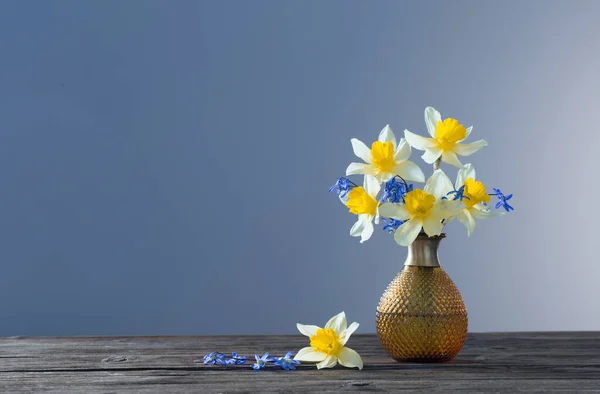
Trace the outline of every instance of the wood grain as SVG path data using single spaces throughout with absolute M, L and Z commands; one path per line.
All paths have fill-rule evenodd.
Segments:
M 542 333 L 471 333 L 458 358 L 443 364 L 399 363 L 389 358 L 379 344 L 376 335 L 354 335 L 348 344 L 361 354 L 366 367 L 361 371 L 339 367 L 318 371 L 312 364 L 301 365 L 298 371 L 284 371 L 273 367 L 263 371 L 253 371 L 249 365 L 222 367 L 202 364 L 202 355 L 213 351 L 251 355 L 268 351 L 277 356 L 307 346 L 307 338 L 300 336 L 216 336 L 194 337 L 101 337 L 45 338 L 16 337 L 0 339 L 0 393 L 46 392 L 51 393 L 119 393 L 128 392 L 145 393 L 222 392 L 331 392 L 348 391 L 371 392 L 456 392 L 478 392 L 487 391 L 509 393 L 526 392 L 600 392 L 600 332 L 549 332 Z

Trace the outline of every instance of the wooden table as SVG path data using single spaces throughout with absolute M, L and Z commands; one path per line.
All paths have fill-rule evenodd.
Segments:
M 347 346 L 359 351 L 366 367 L 361 371 L 339 367 L 319 371 L 312 365 L 301 365 L 298 371 L 286 371 L 273 367 L 257 372 L 248 365 L 222 367 L 202 364 L 202 356 L 212 351 L 231 352 L 247 355 L 269 351 L 274 355 L 282 355 L 289 350 L 296 350 L 307 345 L 307 338 L 302 336 L 217 336 L 195 337 L 92 337 L 58 338 L 16 337 L 0 339 L 0 393 L 48 392 L 53 393 L 162 393 L 207 392 L 335 392 L 339 391 L 380 392 L 420 391 L 427 392 L 442 391 L 448 393 L 459 391 L 476 392 L 488 391 L 508 393 L 531 392 L 600 392 L 600 332 L 551 332 L 545 333 L 470 333 L 466 345 L 457 358 L 445 364 L 419 364 L 399 363 L 389 358 L 379 344 L 376 335 L 354 335 Z

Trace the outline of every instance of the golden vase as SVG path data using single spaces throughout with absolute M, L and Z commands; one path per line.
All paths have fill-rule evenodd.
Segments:
M 468 322 L 466 307 L 458 289 L 439 264 L 438 249 L 440 241 L 446 236 L 429 237 L 422 232 L 408 249 L 408 255 L 403 268 L 389 285 L 379 301 L 376 317 L 376 326 L 379 340 L 383 347 L 395 360 L 402 361 L 435 362 L 447 361 L 455 357 L 463 346 L 466 339 Z

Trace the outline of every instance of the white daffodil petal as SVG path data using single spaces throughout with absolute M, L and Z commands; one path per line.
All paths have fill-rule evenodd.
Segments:
M 337 357 L 333 356 L 328 356 L 325 360 L 317 364 L 316 363 L 317 369 L 329 368 L 332 368 L 336 366 L 338 361 Z
M 467 139 L 470 135 L 472 131 L 473 127 L 474 126 L 469 126 L 471 127 L 466 128 L 466 135 L 464 139 L 463 140 Z
M 458 171 L 457 177 L 455 185 L 455 189 L 457 190 L 465 184 L 466 179 L 473 178 L 475 181 L 476 175 L 476 173 L 474 168 L 472 164 L 468 163 L 462 168 Z
M 431 147 L 426 149 L 424 154 L 421 157 L 425 162 L 429 164 L 433 164 L 442 154 L 443 151 L 439 148 L 435 147 Z
M 362 236 L 361 235 L 367 225 L 369 221 L 369 215 L 365 214 L 358 214 L 358 219 L 351 228 L 350 231 L 350 235 L 354 237 Z
M 443 161 L 448 164 L 452 165 L 456 167 L 461 168 L 463 167 L 462 163 L 459 160 L 456 155 L 456 153 L 449 151 L 443 151 L 442 156 L 442 161 Z
M 425 110 L 425 121 L 427 129 L 431 137 L 435 137 L 436 128 L 438 123 L 442 120 L 441 115 L 439 111 L 432 107 L 427 107 Z
M 379 214 L 384 217 L 387 217 L 399 220 L 406 220 L 410 218 L 410 214 L 409 213 L 404 206 L 395 205 L 390 203 L 385 203 L 379 207 Z
M 339 341 L 342 346 L 346 344 L 350 337 L 356 330 L 359 326 L 359 323 L 355 322 L 353 322 L 345 331 L 340 334 L 340 338 Z
M 469 210 L 465 209 L 459 212 L 457 216 L 458 220 L 467 228 L 469 238 L 472 233 L 474 229 L 476 224 L 474 219 Z
M 373 165 L 369 164 L 361 163 L 357 163 L 353 162 L 347 167 L 346 172 L 346 176 L 352 175 L 363 174 L 369 174 L 371 175 L 377 172 Z
M 405 246 L 409 246 L 416 238 L 421 230 L 422 225 L 423 221 L 419 219 L 411 219 L 400 226 L 396 231 L 394 235 L 395 241 L 400 245 Z
M 369 220 L 366 224 L 361 234 L 361 238 L 360 243 L 364 243 L 365 241 L 369 240 L 372 235 L 374 231 L 374 226 L 371 220 Z
M 435 211 L 435 215 L 437 218 L 444 219 L 455 217 L 459 212 L 465 208 L 464 203 L 459 200 L 441 200 L 434 207 Z
M 361 371 L 363 367 L 363 362 L 360 356 L 357 352 L 349 348 L 345 347 L 339 352 L 338 357 L 339 363 L 344 366 L 349 368 L 353 368 L 358 367 Z
M 379 182 L 374 176 L 370 175 L 365 175 L 363 185 L 363 187 L 368 195 L 376 199 L 376 197 L 380 190 L 381 186 Z
M 437 169 L 428 179 L 424 187 L 424 191 L 434 196 L 438 200 L 447 195 L 447 193 L 453 190 L 452 182 L 444 172 L 443 170 Z
M 352 138 L 351 141 L 352 147 L 355 155 L 367 163 L 372 163 L 371 152 L 371 150 L 361 141 L 355 138 Z
M 494 212 L 490 210 L 481 210 L 474 207 L 470 211 L 471 215 L 476 219 L 481 220 L 479 219 L 484 219 L 501 216 L 505 214 L 505 212 Z
M 392 143 L 395 149 L 397 145 L 397 141 L 394 133 L 389 125 L 386 125 L 381 131 L 378 137 L 378 141 L 385 143 L 386 142 L 392 142 Z
M 320 362 L 326 359 L 327 357 L 326 353 L 316 351 L 311 347 L 306 347 L 299 350 L 293 359 L 296 360 L 306 362 Z
M 405 139 L 410 145 L 412 147 L 419 150 L 424 150 L 428 148 L 431 148 L 437 145 L 436 141 L 431 138 L 426 138 L 419 135 L 413 133 L 408 130 L 404 130 Z
M 468 156 L 474 153 L 484 147 L 488 145 L 488 143 L 484 140 L 480 140 L 469 144 L 465 144 L 459 143 L 455 145 L 454 150 L 455 153 L 462 156 Z
M 394 159 L 397 162 L 402 162 L 408 160 L 412 152 L 410 144 L 403 138 L 401 138 L 399 142 L 395 152 Z
M 431 237 L 432 236 L 440 235 L 443 229 L 443 224 L 441 223 L 441 219 L 433 216 L 434 215 L 430 215 L 428 218 L 424 219 L 423 224 L 423 229 L 427 235 Z
M 344 311 L 343 311 L 338 314 L 329 319 L 329 320 L 325 325 L 324 329 L 332 328 L 335 332 L 339 334 L 340 333 L 347 329 L 347 323 L 346 316 Z
M 399 163 L 394 166 L 393 171 L 395 174 L 399 175 L 406 180 L 410 180 L 418 182 L 425 182 L 425 176 L 423 172 L 418 165 L 411 161 L 405 161 L 400 163 Z
M 315 335 L 317 331 L 320 327 L 313 325 L 305 325 L 298 323 L 297 324 L 297 328 L 299 332 L 308 337 L 311 337 Z

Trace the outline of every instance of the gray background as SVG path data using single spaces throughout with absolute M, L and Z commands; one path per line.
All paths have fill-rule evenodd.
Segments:
M 354 136 L 370 144 L 387 122 L 400 135 L 404 127 L 424 135 L 423 110 L 428 104 L 474 128 L 471 140 L 486 138 L 490 146 L 471 157 L 482 181 L 514 194 L 515 213 L 479 224 L 470 240 L 458 221 L 450 225 L 441 249 L 441 261 L 464 295 L 470 315 L 470 331 L 539 330 L 596 330 L 600 328 L 597 243 L 597 222 L 600 79 L 599 2 L 591 1 L 447 1 L 429 2 L 276 1 L 4 1 L 0 3 L 0 189 L 0 335 L 294 333 L 296 322 L 319 324 L 342 309 L 362 326 L 358 332 L 374 332 L 374 314 L 380 295 L 401 266 L 407 252 L 381 229 L 364 245 L 347 234 L 355 218 L 326 190 L 354 159 L 349 141 Z M 412 158 L 430 173 L 415 150 Z

